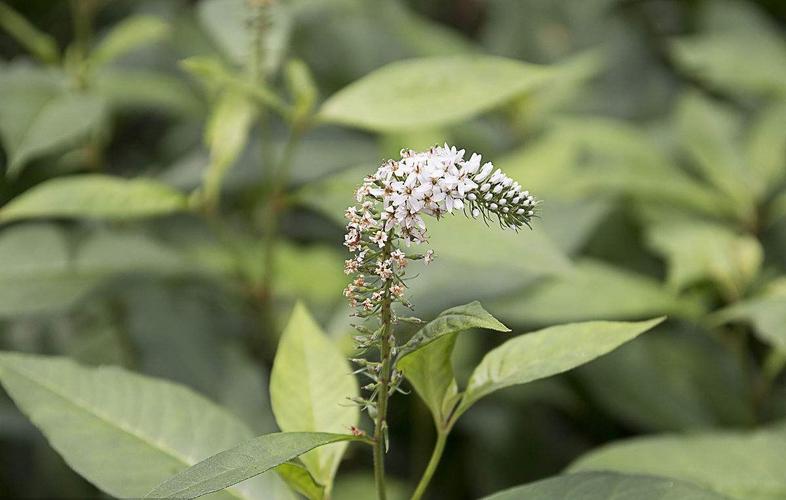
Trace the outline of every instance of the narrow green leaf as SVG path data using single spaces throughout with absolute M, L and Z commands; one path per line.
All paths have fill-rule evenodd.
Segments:
M 608 472 L 588 472 L 562 475 L 505 490 L 483 498 L 482 500 L 518 500 L 522 499 L 533 500 L 619 500 L 723 500 L 727 497 L 688 482 L 677 481 L 669 478 Z
M 112 28 L 91 53 L 88 62 L 94 67 L 100 67 L 144 45 L 155 43 L 165 37 L 169 30 L 167 23 L 160 19 L 149 15 L 137 15 L 128 17 Z
M 29 160 L 51 153 L 62 151 L 77 144 L 98 126 L 104 117 L 106 104 L 102 98 L 92 94 L 63 93 L 45 102 L 22 131 L 16 142 L 7 144 L 9 156 L 7 170 L 8 175 L 17 175 Z
M 359 392 L 357 381 L 348 362 L 341 351 L 323 332 L 302 304 L 298 302 L 280 339 L 271 374 L 270 392 L 273 411 L 280 428 L 287 432 L 344 432 L 359 422 L 359 408 L 347 399 L 358 396 Z M 321 484 L 330 487 L 347 444 L 342 443 L 318 449 L 303 455 L 301 459 L 315 479 Z
M 752 175 L 739 146 L 741 124 L 739 119 L 733 111 L 697 93 L 688 93 L 680 100 L 676 114 L 676 122 L 677 132 L 683 147 L 693 161 L 692 165 L 701 172 L 705 179 L 726 196 L 727 202 L 732 204 L 740 220 L 748 220 L 753 214 L 755 198 L 763 189 L 763 180 Z
M 568 324 L 548 328 L 520 336 L 510 340 L 486 354 L 472 374 L 457 413 L 461 414 L 479 399 L 497 390 L 514 385 L 526 383 L 570 370 L 611 351 L 662 322 L 664 317 L 651 320 L 639 322 L 614 322 L 600 321 Z
M 474 328 L 483 328 L 498 331 L 509 332 L 510 330 L 487 312 L 478 301 L 446 310 L 418 331 L 401 349 L 396 362 L 397 368 L 401 370 L 430 409 L 437 425 L 443 425 L 456 401 L 457 389 L 451 358 L 457 334 L 463 331 Z
M 162 215 L 185 210 L 187 206 L 187 199 L 183 194 L 153 180 L 144 178 L 126 179 L 97 174 L 88 174 L 56 178 L 43 182 L 17 197 L 0 209 L 0 221 L 4 222 L 23 219 L 59 217 L 80 218 L 127 219 Z
M 786 426 L 782 423 L 767 429 L 750 432 L 711 432 L 682 436 L 676 435 L 636 438 L 608 445 L 587 454 L 571 465 L 569 471 L 583 471 L 602 470 L 628 473 L 660 475 L 693 482 L 738 500 L 773 500 L 786 498 L 786 456 L 783 452 L 786 447 Z
M 392 63 L 363 77 L 329 98 L 322 107 L 320 117 L 325 121 L 383 132 L 390 132 L 454 124 L 491 109 L 513 98 L 546 84 L 551 76 L 546 68 L 510 59 L 480 55 L 474 56 L 454 56 L 413 59 Z
M 362 439 L 351 435 L 305 432 L 285 432 L 262 435 L 240 445 L 212 456 L 181 472 L 162 483 L 146 496 L 154 498 L 193 498 L 221 490 L 258 475 L 318 447 L 337 442 L 358 440 Z
M 399 351 L 398 360 L 400 361 L 408 355 L 445 335 L 456 333 L 473 328 L 481 328 L 498 331 L 507 332 L 512 331 L 486 311 L 477 300 L 467 304 L 451 308 L 442 312 L 434 319 L 420 329 Z
M 205 131 L 205 140 L 210 152 L 210 161 L 204 176 L 204 184 L 205 196 L 209 203 L 214 204 L 218 201 L 223 180 L 228 170 L 246 146 L 249 131 L 256 115 L 256 108 L 253 104 L 242 92 L 227 90 L 220 97 L 212 111 Z
M 163 480 L 213 454 L 231 447 L 250 438 L 251 432 L 240 422 L 219 407 L 188 389 L 172 383 L 137 375 L 115 367 L 85 368 L 67 359 L 0 352 L 0 382 L 18 406 L 46 436 L 51 444 L 72 468 L 108 494 L 121 498 L 140 497 Z M 232 491 L 228 491 L 220 498 L 289 498 L 285 487 L 276 476 L 268 475 Z
M 0 3 L 0 26 L 22 45 L 34 55 L 42 61 L 48 63 L 55 63 L 58 59 L 58 49 L 56 41 L 53 37 L 33 26 L 30 22 L 15 11 L 5 3 Z
M 325 488 L 321 485 L 317 483 L 313 477 L 304 466 L 294 462 L 286 462 L 274 468 L 278 475 L 294 490 L 305 497 L 309 500 L 322 500 L 324 496 Z

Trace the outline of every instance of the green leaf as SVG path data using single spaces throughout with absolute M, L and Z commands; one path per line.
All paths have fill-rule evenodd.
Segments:
M 767 106 L 756 118 L 751 128 L 747 144 L 747 157 L 751 167 L 765 183 L 765 194 L 778 188 L 786 175 L 786 101 Z
M 251 60 L 254 43 L 254 34 L 251 24 L 255 14 L 247 2 L 235 0 L 206 0 L 197 3 L 197 15 L 207 32 L 221 50 L 233 63 L 241 65 Z M 264 48 L 262 66 L 267 75 L 274 73 L 279 66 L 287 49 L 292 26 L 290 9 L 285 4 L 273 3 L 271 4 L 262 4 L 264 28 L 262 44 Z
M 582 259 L 567 273 L 545 278 L 534 285 L 515 293 L 509 294 L 491 303 L 490 308 L 499 316 L 516 323 L 540 325 L 554 324 L 563 321 L 582 321 L 602 319 L 634 319 L 661 314 L 696 313 L 696 304 L 677 297 L 654 279 L 614 266 L 590 259 Z
M 396 362 L 396 367 L 402 371 L 431 411 L 438 426 L 444 425 L 455 401 L 457 390 L 451 358 L 457 334 L 463 331 L 474 328 L 483 328 L 498 331 L 509 332 L 510 330 L 483 309 L 478 301 L 446 310 L 418 331 L 401 349 Z
M 126 18 L 115 26 L 111 30 L 92 51 L 88 61 L 90 65 L 96 68 L 104 65 L 144 45 L 155 43 L 163 38 L 168 34 L 169 28 L 165 22 L 158 18 L 147 15 L 137 15 Z
M 558 476 L 505 490 L 483 498 L 482 500 L 517 500 L 521 499 L 534 500 L 702 500 L 725 500 L 725 496 L 702 488 L 689 482 L 676 481 L 669 478 L 608 472 L 585 472 Z
M 638 322 L 614 322 L 600 321 L 568 324 L 548 328 L 516 337 L 487 353 L 471 375 L 467 388 L 457 411 L 459 415 L 481 398 L 497 390 L 514 385 L 522 384 L 567 371 L 590 361 L 613 350 L 662 322 L 664 317 L 651 320 Z
M 763 250 L 759 242 L 751 236 L 736 234 L 723 226 L 696 221 L 660 223 L 650 229 L 647 235 L 647 242 L 652 249 L 667 258 L 668 264 L 668 284 L 678 291 L 695 283 L 708 280 L 715 283 L 728 298 L 739 298 L 759 272 L 763 259 Z
M 751 425 L 755 420 L 750 403 L 752 393 L 749 381 L 739 376 L 743 368 L 736 356 L 706 332 L 694 327 L 682 331 L 675 327 L 656 335 L 646 335 L 585 366 L 580 367 L 576 372 L 594 402 L 615 418 L 635 429 L 660 432 L 704 429 L 714 427 Z
M 56 312 L 69 308 L 82 299 L 91 291 L 118 273 L 141 272 L 168 273 L 183 270 L 182 259 L 172 251 L 142 236 L 111 232 L 93 234 L 76 248 L 76 256 L 59 228 L 48 225 L 20 225 L 3 231 L 0 235 L 0 317 L 18 316 Z
M 783 452 L 786 447 L 786 426 L 782 423 L 767 429 L 750 432 L 722 432 L 637 438 L 607 445 L 582 457 L 570 466 L 570 471 L 608 470 L 629 473 L 660 475 L 693 482 L 738 500 L 774 500 L 786 497 L 786 456 Z
M 193 498 L 221 490 L 258 475 L 309 451 L 328 444 L 362 439 L 351 435 L 307 432 L 285 432 L 262 435 L 240 445 L 212 456 L 181 472 L 162 483 L 146 496 L 155 498 Z
M 671 50 L 677 63 L 699 79 L 718 89 L 734 93 L 749 93 L 774 97 L 786 95 L 786 48 L 779 32 L 769 34 L 758 28 L 757 30 L 712 33 L 678 39 L 672 43 Z
M 763 341 L 782 350 L 786 350 L 786 279 L 781 278 L 778 282 L 774 283 L 761 295 L 739 302 L 717 312 L 713 315 L 715 322 L 719 324 L 735 321 L 747 321 L 753 324 L 755 333 Z
M 8 353 L 0 353 L 0 381 L 18 406 L 46 436 L 51 444 L 72 468 L 108 494 L 118 497 L 141 497 L 161 481 L 211 455 L 250 438 L 250 430 L 219 407 L 188 389 L 172 383 L 137 375 L 116 367 L 85 368 L 67 359 Z M 278 478 L 270 475 L 226 493 L 222 498 L 286 498 L 286 491 Z
M 102 98 L 91 94 L 62 93 L 43 103 L 14 141 L 5 143 L 8 153 L 7 175 L 17 175 L 28 161 L 44 155 L 62 151 L 77 144 L 97 128 L 104 117 L 106 104 Z
M 287 462 L 275 467 L 277 473 L 292 489 L 301 494 L 310 500 L 322 500 L 325 492 L 325 488 L 317 483 L 305 467 L 294 462 Z
M 467 304 L 451 308 L 444 311 L 414 334 L 411 339 L 400 348 L 398 356 L 399 361 L 412 353 L 445 335 L 456 333 L 473 328 L 481 328 L 504 332 L 512 331 L 486 311 L 477 300 Z
M 369 74 L 333 95 L 324 103 L 319 116 L 328 122 L 368 129 L 379 132 L 390 132 L 455 124 L 498 106 L 511 99 L 546 84 L 550 76 L 545 68 L 510 59 L 488 56 L 457 56 L 414 59 L 392 63 Z
M 188 117 L 201 116 L 203 104 L 196 96 L 192 87 L 187 84 L 183 79 L 156 71 L 111 66 L 103 69 L 92 78 L 93 88 L 106 99 L 113 110 L 136 110 L 143 109 L 158 113 L 169 113 Z
M 42 61 L 48 63 L 55 63 L 58 59 L 58 49 L 56 41 L 53 37 L 41 31 L 35 27 L 22 16 L 3 2 L 0 6 L 0 26 L 22 45 L 34 55 Z
M 341 351 L 323 332 L 302 304 L 298 303 L 295 307 L 280 340 L 271 374 L 270 392 L 273 411 L 280 428 L 286 432 L 346 432 L 348 428 L 358 423 L 359 409 L 346 398 L 358 396 L 359 392 L 357 381 L 348 362 Z M 302 456 L 301 460 L 316 480 L 329 489 L 347 444 L 342 443 L 312 451 Z
M 741 126 L 738 118 L 733 111 L 697 93 L 688 93 L 680 101 L 677 108 L 676 121 L 677 133 L 685 150 L 693 161 L 692 165 L 701 172 L 705 179 L 726 196 L 727 202 L 732 204 L 741 220 L 749 220 L 752 216 L 755 206 L 754 201 L 763 188 L 762 179 L 754 177 L 742 154 L 739 145 Z
M 209 203 L 214 204 L 218 202 L 223 179 L 229 169 L 246 146 L 248 135 L 256 114 L 256 108 L 250 100 L 241 92 L 229 90 L 222 94 L 212 111 L 205 131 L 205 141 L 210 151 L 210 162 L 205 173 L 204 180 L 205 196 Z
M 163 215 L 186 210 L 188 201 L 183 194 L 153 180 L 144 178 L 126 179 L 97 174 L 89 174 L 56 178 L 43 182 L 20 195 L 0 209 L 0 221 L 4 222 L 23 219 L 61 217 L 76 218 L 128 219 Z

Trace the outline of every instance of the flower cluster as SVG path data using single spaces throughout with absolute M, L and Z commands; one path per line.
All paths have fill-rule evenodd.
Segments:
M 483 163 L 480 155 L 474 154 L 465 161 L 465 151 L 446 145 L 422 152 L 402 150 L 399 161 L 390 160 L 381 165 L 374 174 L 367 177 L 355 193 L 357 204 L 348 208 L 344 214 L 348 221 L 344 244 L 353 255 L 345 263 L 345 273 L 355 276 L 343 292 L 352 307 L 357 308 L 356 316 L 363 318 L 379 316 L 380 322 L 405 320 L 394 316 L 390 307 L 395 301 L 410 307 L 405 298 L 405 272 L 409 261 L 422 259 L 427 264 L 434 260 L 431 249 L 423 253 L 405 253 L 397 243 L 402 242 L 408 247 L 428 241 L 424 216 L 438 217 L 459 211 L 470 217 L 497 222 L 504 228 L 518 229 L 530 225 L 538 204 L 532 195 L 490 163 Z M 395 339 L 381 326 L 375 330 L 357 326 L 361 334 L 355 337 L 357 347 L 362 351 L 386 341 L 395 356 Z M 371 390 L 378 386 L 379 363 L 357 360 L 362 365 L 361 371 L 374 380 L 367 388 Z M 393 371 L 390 388 L 395 391 L 400 375 Z M 371 412 L 375 393 L 363 403 Z
M 464 159 L 465 151 L 447 145 L 434 147 L 424 152 L 402 150 L 400 160 L 384 162 L 373 175 L 367 177 L 356 192 L 357 205 L 347 208 L 345 215 L 348 221 L 344 244 L 355 256 L 345 261 L 345 273 L 358 275 L 344 292 L 351 305 L 361 309 L 360 316 L 370 316 L 377 312 L 385 295 L 402 302 L 405 285 L 402 278 L 408 259 L 424 259 L 427 264 L 433 259 L 433 253 L 408 255 L 396 247 L 396 240 L 401 240 L 408 246 L 428 241 L 423 215 L 438 217 L 459 210 L 474 218 L 482 217 L 486 221 L 495 219 L 504 227 L 516 229 L 530 225 L 538 203 L 531 194 L 489 162 L 483 163 L 480 155 L 472 154 L 468 161 Z

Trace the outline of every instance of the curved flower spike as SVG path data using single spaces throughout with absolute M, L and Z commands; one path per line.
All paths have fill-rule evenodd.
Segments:
M 357 255 L 345 262 L 345 273 L 360 275 L 343 292 L 352 306 L 360 309 L 359 316 L 367 317 L 376 314 L 385 296 L 406 304 L 403 298 L 404 284 L 403 277 L 407 259 L 423 259 L 427 264 L 434 258 L 431 250 L 421 255 L 406 255 L 395 246 L 400 239 L 408 246 L 427 242 L 427 234 L 424 216 L 440 217 L 445 214 L 460 211 L 473 218 L 482 217 L 484 221 L 497 220 L 503 228 L 518 229 L 530 225 L 536 214 L 539 201 L 490 162 L 482 163 L 481 155 L 474 153 L 465 161 L 465 151 L 444 144 L 422 152 L 402 149 L 399 161 L 390 160 L 381 165 L 373 175 L 367 177 L 355 193 L 358 205 L 348 208 L 345 214 L 349 221 L 344 246 Z

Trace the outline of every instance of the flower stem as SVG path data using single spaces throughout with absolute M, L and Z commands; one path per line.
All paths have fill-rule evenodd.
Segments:
M 444 449 L 449 431 L 441 429 L 438 429 L 437 439 L 429 462 L 410 500 L 420 500 L 425 492 L 441 459 Z
M 378 500 L 385 500 L 386 496 L 384 462 L 386 435 L 386 421 L 388 397 L 392 368 L 391 351 L 392 321 L 391 306 L 390 279 L 385 285 L 381 309 L 381 319 L 380 360 L 381 364 L 377 402 L 377 411 L 374 434 L 374 474 Z M 392 235 L 390 235 L 383 249 L 381 258 L 383 262 L 390 258 L 392 243 Z

